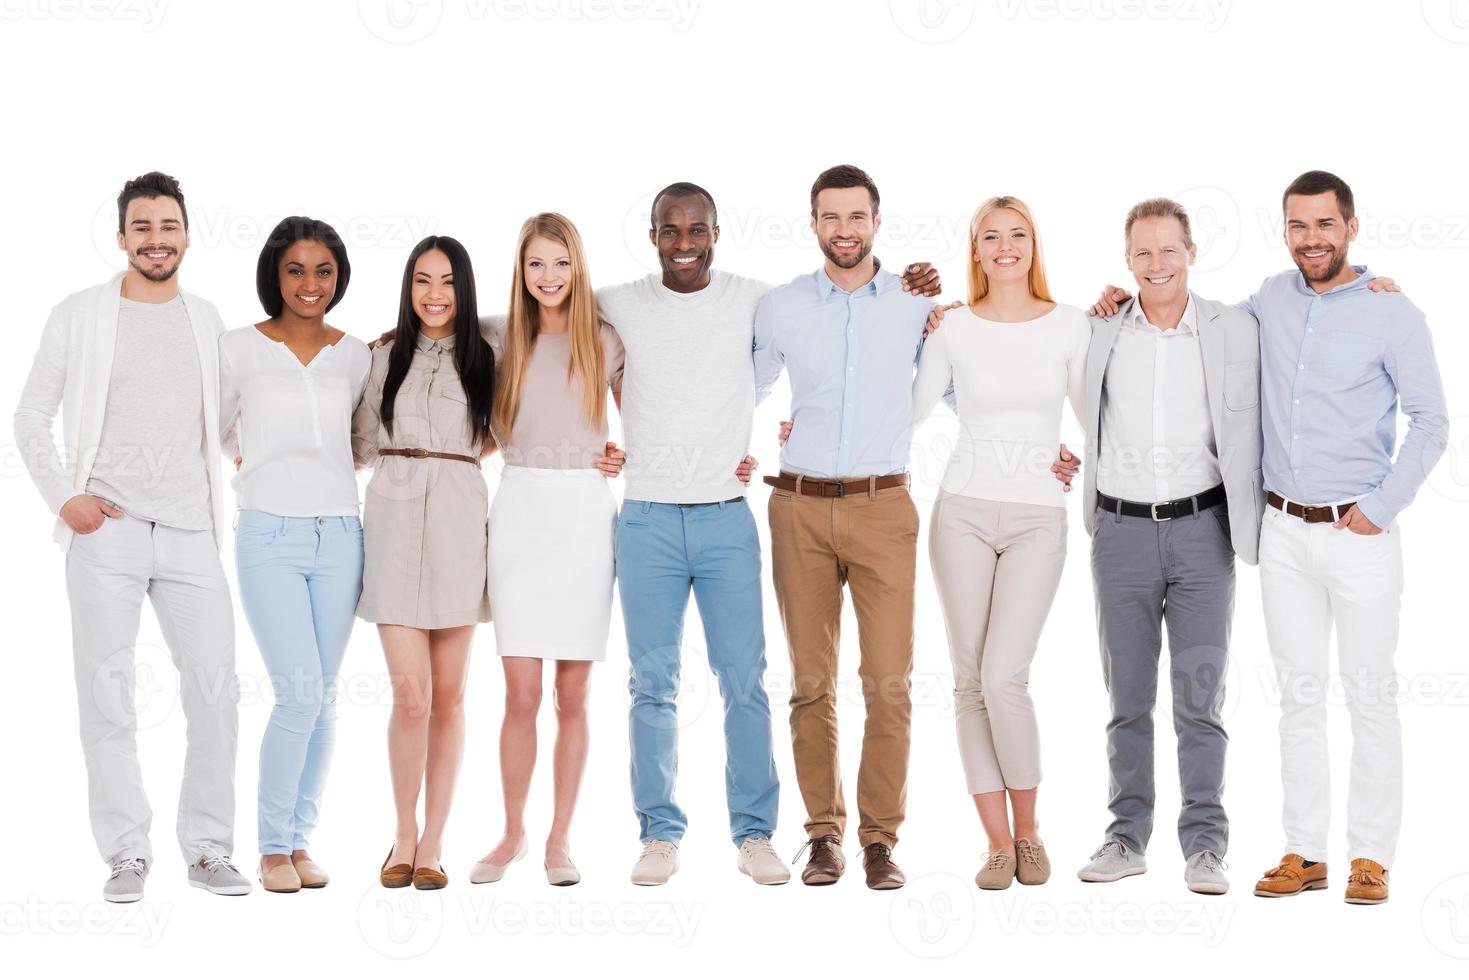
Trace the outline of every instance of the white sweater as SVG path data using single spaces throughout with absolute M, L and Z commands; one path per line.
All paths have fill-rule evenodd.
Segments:
M 1068 399 L 1078 420 L 1084 427 L 1085 369 L 1091 327 L 1083 310 L 1059 303 L 1051 312 L 1029 321 L 1008 323 L 980 319 L 967 306 L 950 311 L 924 345 L 914 386 L 914 422 L 928 416 L 952 379 L 961 431 L 940 484 L 949 493 L 989 500 L 1065 507 L 1064 491 L 1049 469 L 1058 454 L 1062 401 Z

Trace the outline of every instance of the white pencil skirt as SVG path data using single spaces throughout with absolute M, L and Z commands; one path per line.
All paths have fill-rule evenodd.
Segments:
M 547 469 L 506 465 L 489 512 L 488 541 L 488 586 L 497 650 L 500 655 L 556 660 L 603 660 L 607 653 L 614 575 L 613 543 L 617 506 L 606 479 L 597 469 Z

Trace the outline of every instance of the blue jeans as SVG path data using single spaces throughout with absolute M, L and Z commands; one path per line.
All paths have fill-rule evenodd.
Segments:
M 765 667 L 759 539 L 753 516 L 745 501 L 692 505 L 626 500 L 621 509 L 615 531 L 615 566 L 629 649 L 631 780 L 642 840 L 680 841 L 687 827 L 686 815 L 673 799 L 677 768 L 677 704 L 684 619 L 691 587 L 704 625 L 709 665 L 717 678 L 724 707 L 726 793 L 732 837 L 737 846 L 750 837 L 771 837 L 776 824 L 779 786 L 773 755 L 769 701 L 762 681 Z
M 261 746 L 259 770 L 258 830 L 260 854 L 286 854 L 305 848 L 315 825 L 335 739 L 337 675 L 353 625 L 362 582 L 364 533 L 358 517 L 282 517 L 259 511 L 241 510 L 236 529 L 236 559 L 241 604 L 270 676 L 276 700 Z

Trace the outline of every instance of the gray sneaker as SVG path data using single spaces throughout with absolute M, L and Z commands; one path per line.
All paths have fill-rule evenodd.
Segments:
M 145 880 L 148 872 L 147 861 L 141 858 L 127 858 L 113 864 L 111 876 L 105 884 L 103 891 L 104 899 L 109 902 L 120 903 L 136 902 L 143 898 Z
M 1229 883 L 1223 871 L 1226 866 L 1220 856 L 1211 851 L 1203 851 L 1195 854 L 1187 858 L 1184 878 L 1189 890 L 1197 893 L 1215 895 L 1224 894 L 1228 891 Z
M 250 882 L 238 870 L 227 856 L 206 850 L 198 862 L 190 866 L 188 874 L 189 883 L 192 887 L 203 888 L 217 895 L 235 896 L 248 894 L 252 889 Z
M 1091 861 L 1078 872 L 1078 879 L 1087 882 L 1112 882 L 1128 876 L 1145 873 L 1147 869 L 1144 855 L 1131 849 L 1121 841 L 1109 838 L 1091 857 Z

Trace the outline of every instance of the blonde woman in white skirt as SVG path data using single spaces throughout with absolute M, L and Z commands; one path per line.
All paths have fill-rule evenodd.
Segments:
M 606 657 L 614 574 L 613 545 L 616 505 L 606 479 L 619 473 L 624 454 L 608 441 L 607 393 L 619 403 L 624 351 L 613 329 L 599 321 L 578 232 L 565 217 L 545 212 L 527 220 L 520 231 L 509 312 L 503 321 L 488 324 L 498 368 L 493 427 L 505 463 L 489 517 L 488 579 L 496 642 L 506 676 L 506 705 L 499 746 L 506 821 L 502 839 L 471 871 L 472 883 L 494 882 L 529 849 L 523 815 L 537 752 L 536 722 L 541 703 L 544 660 L 555 661 L 555 703 L 558 731 L 554 752 L 554 817 L 545 848 L 545 869 L 551 885 L 571 885 L 580 877 L 569 856 L 569 830 L 589 745 L 586 704 L 591 664 Z

